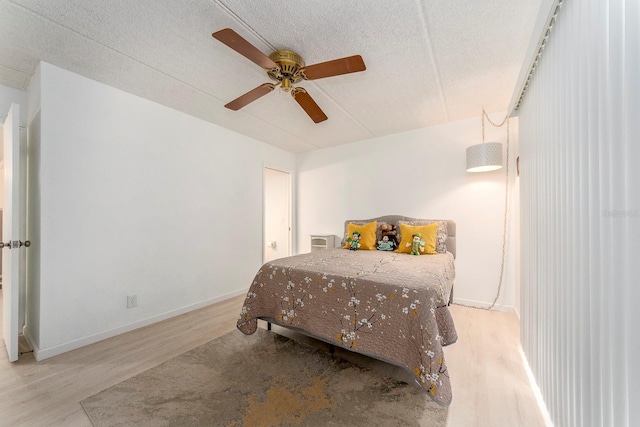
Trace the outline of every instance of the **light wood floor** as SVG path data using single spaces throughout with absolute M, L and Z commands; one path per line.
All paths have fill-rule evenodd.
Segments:
M 32 354 L 24 354 L 13 364 L 9 362 L 4 347 L 0 352 L 0 426 L 91 426 L 79 402 L 100 391 L 235 329 L 235 322 L 244 298 L 241 296 L 39 362 L 35 361 Z M 448 414 L 448 426 L 543 426 L 544 423 L 528 381 L 519 352 L 519 328 L 517 318 L 512 314 L 480 310 L 454 305 L 452 311 L 459 336 L 459 341 L 444 350 L 451 377 L 454 396 Z

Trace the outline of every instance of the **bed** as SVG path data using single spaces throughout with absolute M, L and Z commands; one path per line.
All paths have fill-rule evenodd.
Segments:
M 393 215 L 363 220 L 345 220 L 345 233 L 341 248 L 328 249 L 275 260 L 264 264 L 257 273 L 246 296 L 237 324 L 239 330 L 247 335 L 256 332 L 258 319 L 297 330 L 335 345 L 397 365 L 410 372 L 418 385 L 437 403 L 448 406 L 453 396 L 442 348 L 457 341 L 456 330 L 449 309 L 453 293 L 455 246 L 455 222 L 448 220 L 426 220 Z M 348 235 L 348 227 L 368 224 L 377 223 L 375 239 L 380 238 L 380 224 L 393 224 L 404 230 L 407 224 L 420 225 L 437 223 L 437 253 L 416 256 L 393 251 L 344 249 Z

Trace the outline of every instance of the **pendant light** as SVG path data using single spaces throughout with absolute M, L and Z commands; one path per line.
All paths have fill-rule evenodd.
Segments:
M 485 128 L 484 123 L 485 117 L 494 127 L 501 127 L 507 122 L 507 144 L 509 141 L 509 133 L 508 114 L 500 125 L 496 124 L 491 121 L 484 109 L 482 111 L 482 144 L 471 146 L 466 149 L 466 172 L 486 172 L 501 169 L 503 164 L 502 151 L 502 144 L 498 142 L 485 142 Z

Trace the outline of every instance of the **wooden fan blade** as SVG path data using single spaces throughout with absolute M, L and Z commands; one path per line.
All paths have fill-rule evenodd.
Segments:
M 302 69 L 303 76 L 308 80 L 318 79 L 345 74 L 363 71 L 367 69 L 362 58 L 359 54 L 352 56 L 325 62 L 308 66 Z
M 276 68 L 277 64 L 267 56 L 233 30 L 229 28 L 225 28 L 216 32 L 212 33 L 212 38 L 213 37 L 229 47 L 247 58 L 263 68 L 268 69 Z
M 327 120 L 327 117 L 317 104 L 307 92 L 302 88 L 298 87 L 292 91 L 292 95 L 298 103 L 315 123 L 319 123 L 323 121 Z
M 261 97 L 269 93 L 274 90 L 275 84 L 265 83 L 239 97 L 225 105 L 226 108 L 236 111 Z

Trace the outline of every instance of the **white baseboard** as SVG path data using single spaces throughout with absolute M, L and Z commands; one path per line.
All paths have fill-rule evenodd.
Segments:
M 28 328 L 24 327 L 24 335 L 28 342 L 34 350 L 34 356 L 37 361 L 43 360 L 84 346 L 152 324 L 186 313 L 241 295 L 246 294 L 249 288 L 236 291 L 194 304 L 147 318 L 96 334 L 81 338 L 73 341 L 48 348 L 40 349 L 33 345 L 35 341 L 31 338 Z
M 486 309 L 492 304 L 484 302 L 465 299 L 456 298 L 454 297 L 453 305 L 454 304 L 476 308 L 481 308 Z M 504 312 L 515 313 L 515 307 L 509 306 L 500 305 L 496 304 L 492 309 L 492 310 Z

